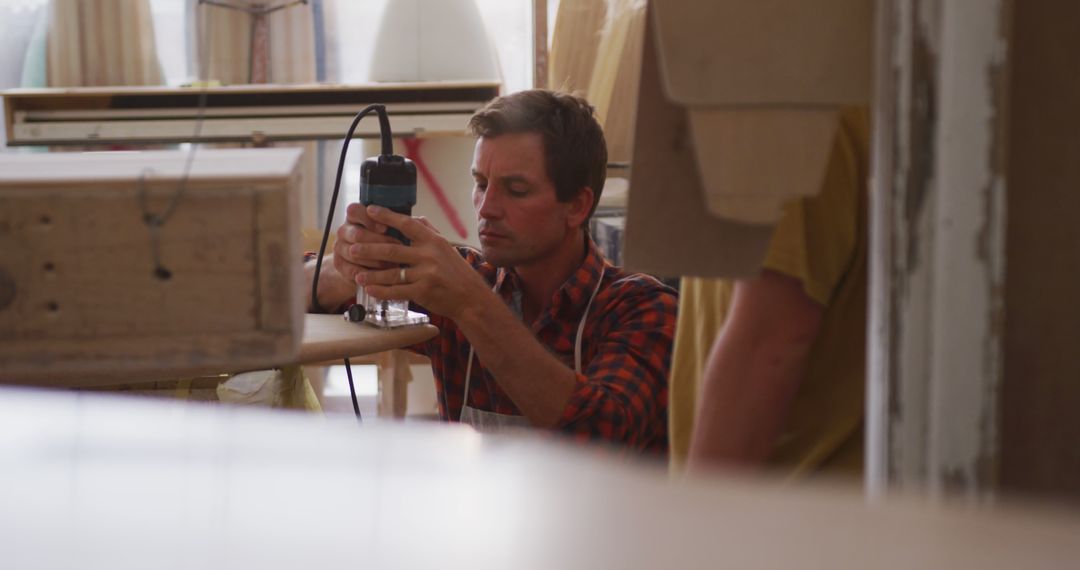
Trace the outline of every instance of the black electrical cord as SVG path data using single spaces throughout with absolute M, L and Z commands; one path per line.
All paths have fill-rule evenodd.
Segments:
M 143 221 L 150 233 L 154 269 L 153 273 L 156 278 L 163 280 L 171 280 L 172 272 L 163 265 L 160 249 L 160 229 L 169 221 L 186 190 L 204 124 L 205 115 L 208 105 L 208 97 L 209 81 L 204 77 L 200 77 L 201 85 L 197 101 L 197 112 L 195 125 L 189 148 L 177 187 L 165 208 L 158 214 L 150 212 L 147 202 L 147 190 L 146 179 L 154 172 L 148 168 L 141 170 L 137 180 L 137 199 Z M 203 52 L 199 62 L 200 67 L 197 71 L 197 76 L 208 73 L 210 51 L 208 46 Z M 213 20 L 207 22 L 206 34 L 197 39 L 200 44 L 205 44 L 204 38 L 211 37 Z
M 355 389 L 353 377 L 351 371 L 351 365 L 348 358 L 344 358 L 344 363 L 346 370 L 350 392 L 354 412 L 358 420 L 362 420 Z
M 392 135 L 384 105 L 378 104 L 373 104 L 360 111 L 355 117 L 347 133 L 342 149 L 336 174 L 335 185 L 329 205 L 327 220 L 325 224 L 311 290 L 311 306 L 313 311 L 319 313 L 324 311 L 318 301 L 317 288 L 323 258 L 333 220 L 348 147 L 354 132 L 360 120 L 374 110 L 379 116 L 380 124 L 382 155 L 391 155 L 393 151 Z
M 372 104 L 360 111 L 354 118 L 344 140 L 336 175 L 335 184 L 329 206 L 327 218 L 316 262 L 315 272 L 312 280 L 311 301 L 311 310 L 321 314 L 324 310 L 318 301 L 318 281 L 320 276 L 322 262 L 327 244 L 330 230 L 332 226 L 341 183 L 348 146 L 361 119 L 373 111 L 377 113 L 380 123 L 381 145 L 381 154 L 385 156 L 393 154 L 393 147 L 392 134 L 384 104 Z M 354 411 L 358 419 L 362 419 L 355 390 L 349 361 L 346 357 L 344 361 L 346 368 Z

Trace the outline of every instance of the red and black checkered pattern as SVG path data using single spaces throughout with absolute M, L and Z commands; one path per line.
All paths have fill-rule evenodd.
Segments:
M 568 367 L 574 368 L 574 340 L 580 320 L 599 279 L 604 279 L 587 318 L 582 337 L 582 373 L 557 428 L 577 439 L 612 443 L 634 450 L 667 453 L 667 383 L 676 318 L 677 301 L 675 291 L 647 275 L 626 273 L 608 263 L 590 239 L 585 261 L 555 294 L 531 328 L 537 339 Z M 457 421 L 461 411 L 470 344 L 451 320 L 431 314 L 432 320 L 442 334 L 411 349 L 432 358 L 440 415 L 444 420 Z M 469 406 L 502 414 L 522 415 L 478 358 L 473 364 Z M 500 279 L 497 291 L 508 304 L 520 287 L 517 274 L 510 270 L 500 273 L 474 250 L 461 247 L 461 254 L 491 284 Z

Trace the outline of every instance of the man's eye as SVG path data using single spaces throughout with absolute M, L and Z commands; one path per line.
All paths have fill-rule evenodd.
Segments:
M 520 197 L 526 196 L 528 193 L 527 189 L 526 189 L 512 187 L 508 189 L 508 193 L 513 196 Z
M 484 183 L 477 182 L 475 185 L 476 189 L 481 192 L 486 190 L 487 185 Z

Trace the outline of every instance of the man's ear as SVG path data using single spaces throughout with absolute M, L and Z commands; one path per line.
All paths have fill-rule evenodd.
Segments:
M 579 193 L 568 202 L 568 211 L 567 226 L 573 229 L 582 226 L 586 221 L 593 206 L 594 198 L 595 195 L 591 187 L 585 186 Z

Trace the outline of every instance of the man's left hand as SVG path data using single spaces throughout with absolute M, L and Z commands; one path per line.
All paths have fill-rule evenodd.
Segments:
M 411 241 L 411 245 L 395 244 L 356 244 L 351 247 L 362 249 L 356 253 L 361 257 L 380 260 L 404 266 L 390 269 L 365 271 L 357 274 L 356 281 L 368 294 L 380 299 L 407 300 L 417 303 L 433 313 L 457 320 L 466 309 L 476 306 L 490 290 L 474 268 L 468 264 L 451 244 L 421 219 L 409 217 L 378 206 L 368 206 L 367 214 L 373 221 L 397 229 Z

